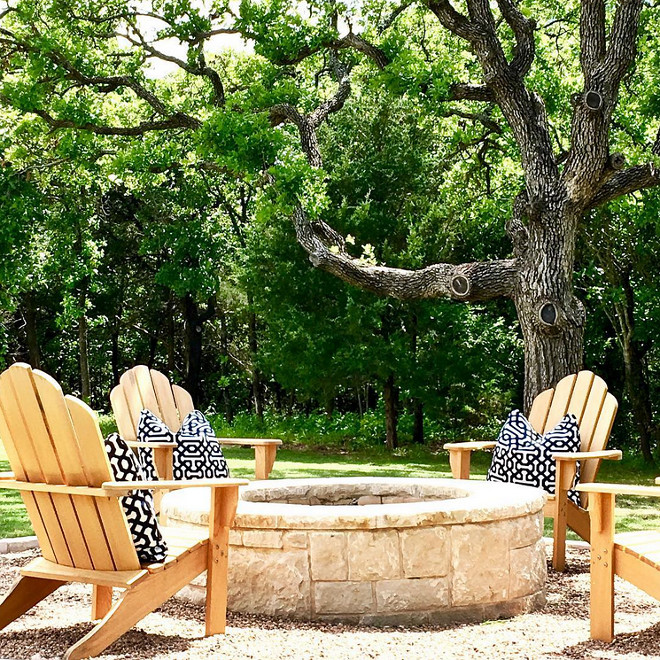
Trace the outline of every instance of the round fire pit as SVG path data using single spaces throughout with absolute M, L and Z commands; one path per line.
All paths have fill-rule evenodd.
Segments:
M 305 620 L 338 621 L 371 625 L 393 625 L 474 621 L 514 616 L 543 606 L 546 565 L 542 538 L 544 494 L 538 490 L 509 484 L 443 479 L 372 478 L 333 478 L 257 481 L 242 489 L 234 528 L 229 537 L 229 610 Z M 172 492 L 163 499 L 162 510 L 170 526 L 200 526 L 208 524 L 209 490 L 200 488 Z M 203 579 L 188 589 L 188 596 L 204 596 Z

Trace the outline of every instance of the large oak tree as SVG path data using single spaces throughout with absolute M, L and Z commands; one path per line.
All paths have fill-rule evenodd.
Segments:
M 462 301 L 481 301 L 502 297 L 511 299 L 516 308 L 525 344 L 525 401 L 582 365 L 585 310 L 573 289 L 576 236 L 592 210 L 619 197 L 660 184 L 655 158 L 660 154 L 660 131 L 647 123 L 655 115 L 651 105 L 636 120 L 643 130 L 632 131 L 634 104 L 627 102 L 639 89 L 640 81 L 626 80 L 635 70 L 639 41 L 655 39 L 656 8 L 642 0 L 585 0 L 561 5 L 503 0 L 372 2 L 356 7 L 312 0 L 306 7 L 284 0 L 197 3 L 186 0 L 155 0 L 137 3 L 64 0 L 12 0 L 0 14 L 1 103 L 40 118 L 52 131 L 77 130 L 116 140 L 134 139 L 151 132 L 191 133 L 197 138 L 199 166 L 218 168 L 280 191 L 281 208 L 291 215 L 299 242 L 316 266 L 367 290 L 405 300 L 446 297 Z M 389 267 L 354 253 L 345 237 L 323 219 L 323 162 L 318 133 L 356 89 L 355 77 L 361 84 L 399 85 L 402 93 L 423 95 L 430 112 L 482 128 L 481 136 L 465 148 L 475 148 L 487 168 L 487 149 L 505 150 L 519 161 L 519 188 L 510 190 L 511 202 L 502 220 L 512 244 L 512 253 L 496 260 L 456 264 L 435 262 L 415 271 Z M 252 44 L 259 57 L 233 60 L 213 54 L 218 37 L 237 34 Z M 155 80 L 148 70 L 154 61 L 166 62 L 184 72 L 178 77 Z M 307 166 L 300 166 L 283 136 L 294 129 Z M 645 46 L 643 71 L 654 73 L 653 51 Z M 556 42 L 555 56 L 539 55 L 539 43 Z M 632 153 L 623 155 L 613 144 L 627 144 L 618 134 L 629 135 Z M 626 121 L 619 117 L 624 96 Z

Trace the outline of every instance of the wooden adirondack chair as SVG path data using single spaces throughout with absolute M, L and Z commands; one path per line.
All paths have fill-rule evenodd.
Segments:
M 195 409 L 191 395 L 180 386 L 171 384 L 165 375 L 144 365 L 139 365 L 122 374 L 119 384 L 112 389 L 110 400 L 120 434 L 130 445 L 137 440 L 136 433 L 140 412 L 144 409 L 148 409 L 166 423 L 173 432 L 178 431 L 184 418 Z M 276 457 L 277 447 L 283 443 L 280 439 L 218 438 L 221 445 L 252 446 L 255 451 L 255 479 L 268 479 Z M 154 443 L 154 456 L 156 467 L 160 477 L 172 479 L 172 448 Z
M 611 642 L 614 636 L 614 575 L 619 576 L 660 601 L 660 530 L 655 530 L 615 534 L 614 524 L 615 494 L 660 497 L 660 486 L 647 487 L 615 484 L 591 483 L 578 485 L 578 490 L 589 497 L 589 509 L 591 521 L 590 612 L 591 638 Z
M 81 582 L 94 585 L 92 617 L 103 619 L 66 653 L 65 659 L 76 659 L 97 655 L 136 623 L 204 571 L 208 570 L 206 609 L 206 635 L 224 632 L 226 616 L 228 532 L 235 514 L 239 486 L 248 481 L 227 479 L 186 482 L 144 482 L 147 488 L 199 486 L 211 486 L 211 506 L 209 530 L 202 533 L 162 528 L 170 550 L 164 563 L 140 566 L 119 497 L 135 487 L 135 482 L 114 482 L 96 415 L 85 403 L 71 396 L 63 396 L 61 388 L 51 377 L 24 364 L 15 364 L 0 376 L 0 436 L 14 473 L 2 474 L 0 487 L 20 490 L 43 555 L 20 570 L 20 578 L 0 603 L 0 630 L 66 582 Z M 113 587 L 124 590 L 118 601 L 112 604 Z
M 574 414 L 578 420 L 581 442 L 581 452 L 556 454 L 557 466 L 555 495 L 549 495 L 544 511 L 544 516 L 553 518 L 553 568 L 562 572 L 565 567 L 565 543 L 567 526 L 588 542 L 590 536 L 589 515 L 586 509 L 586 495 L 581 496 L 582 507 L 577 506 L 566 496 L 574 480 L 577 460 L 581 462 L 580 483 L 593 482 L 603 459 L 621 460 L 621 451 L 605 449 L 618 407 L 618 401 L 608 390 L 604 380 L 588 371 L 582 371 L 577 374 L 566 376 L 554 388 L 543 391 L 534 400 L 528 418 L 533 428 L 542 434 L 551 429 L 569 412 Z M 469 479 L 471 451 L 495 448 L 495 442 L 445 443 L 444 448 L 448 450 L 453 478 Z

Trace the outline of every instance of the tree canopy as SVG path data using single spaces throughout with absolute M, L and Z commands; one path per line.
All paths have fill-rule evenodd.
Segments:
M 517 315 L 524 348 L 526 404 L 540 390 L 583 364 L 585 309 L 610 313 L 595 334 L 615 337 L 625 354 L 624 314 L 604 302 L 630 285 L 642 304 L 627 311 L 638 315 L 656 302 L 641 273 L 654 247 L 633 258 L 630 248 L 639 240 L 624 218 L 635 217 L 653 233 L 656 196 L 624 197 L 658 185 L 660 95 L 651 83 L 658 71 L 658 12 L 640 0 L 559 2 L 497 0 L 338 3 L 277 0 L 227 2 L 14 0 L 0 10 L 0 102 L 3 106 L 3 261 L 5 308 L 25 320 L 25 344 L 33 362 L 45 351 L 44 337 L 36 337 L 33 316 L 41 309 L 56 309 L 57 327 L 80 352 L 99 326 L 99 348 L 106 358 L 102 379 L 119 372 L 126 328 L 135 334 L 129 353 L 164 360 L 171 371 L 182 358 L 188 386 L 197 391 L 202 373 L 212 374 L 229 410 L 228 387 L 236 372 L 249 376 L 252 400 L 260 411 L 268 373 L 288 389 L 303 381 L 309 395 L 325 402 L 336 399 L 338 383 L 380 383 L 395 399 L 400 386 L 413 403 L 424 400 L 443 363 L 443 384 L 472 382 L 479 368 L 468 359 L 486 341 L 490 358 L 485 383 L 502 370 L 501 356 L 519 343 L 512 319 Z M 372 299 L 304 268 L 296 238 L 314 265 L 358 287 L 402 301 Z M 642 352 L 636 372 L 647 395 L 637 408 L 650 410 L 648 370 L 652 347 Z M 628 281 L 611 262 L 618 250 L 627 253 Z M 300 349 L 323 370 L 284 359 Z M 203 344 L 214 344 L 215 364 L 202 365 Z M 587 336 L 587 354 L 606 358 Z M 241 328 L 246 340 L 232 346 L 231 336 Z M 613 242 L 613 249 L 594 249 L 596 241 Z M 474 303 L 465 309 L 435 299 Z M 89 368 L 82 393 L 91 395 Z

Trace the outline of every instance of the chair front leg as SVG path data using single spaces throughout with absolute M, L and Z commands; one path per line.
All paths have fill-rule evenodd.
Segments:
M 565 552 L 568 511 L 568 491 L 573 485 L 576 472 L 576 466 L 574 461 L 562 460 L 557 460 L 555 491 L 555 511 L 553 525 L 553 558 L 552 562 L 554 570 L 559 571 L 565 571 Z

